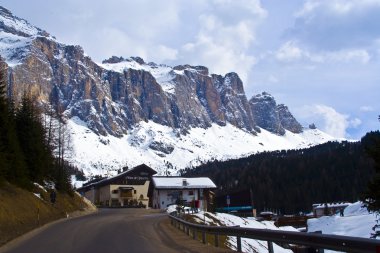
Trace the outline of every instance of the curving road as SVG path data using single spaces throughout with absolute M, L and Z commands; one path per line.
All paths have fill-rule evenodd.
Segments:
M 99 212 L 89 215 L 71 219 L 49 225 L 15 241 L 0 249 L 0 252 L 15 253 L 26 253 L 30 252 L 47 253 L 103 253 L 108 252 L 112 253 L 141 252 L 161 252 L 165 253 L 176 252 L 231 252 L 209 246 L 203 245 L 199 242 L 192 240 L 181 232 L 170 226 L 167 215 L 154 210 L 136 209 L 101 209 Z

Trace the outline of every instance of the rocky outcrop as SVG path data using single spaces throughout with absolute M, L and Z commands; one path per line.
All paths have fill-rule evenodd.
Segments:
M 284 135 L 286 130 L 295 133 L 302 133 L 302 127 L 290 112 L 287 106 L 283 105 L 284 104 L 277 105 L 274 97 L 264 91 L 263 93 L 257 95 L 252 97 L 249 102 L 250 104 L 254 121 L 258 126 L 262 128 L 278 135 Z
M 297 133 L 303 129 L 284 105 L 277 106 L 273 97 L 266 93 L 255 96 L 248 102 L 242 81 L 236 73 L 229 73 L 224 76 L 211 74 L 205 66 L 182 65 L 174 67 L 145 62 L 141 57 L 122 58 L 114 56 L 98 64 L 85 55 L 81 47 L 61 44 L 46 32 L 31 25 L 24 20 L 15 17 L 6 9 L 0 7 L 0 41 L 4 46 L 0 49 L 0 53 L 9 65 L 9 90 L 16 102 L 20 100 L 23 93 L 28 92 L 41 103 L 51 104 L 59 113 L 63 113 L 67 118 L 77 117 L 87 124 L 90 129 L 100 135 L 122 136 L 135 125 L 142 121 L 150 121 L 178 129 L 183 133 L 194 127 L 209 128 L 213 123 L 222 126 L 230 124 L 255 134 L 260 131 L 259 127 L 280 135 L 284 135 L 285 129 Z
M 256 124 L 260 127 L 266 130 L 279 135 L 285 135 L 285 130 L 281 124 L 279 116 L 275 99 L 269 94 L 265 92 L 261 93 L 252 97 L 249 102 L 251 107 L 253 118 Z
M 283 104 L 279 104 L 277 107 L 277 110 L 279 117 L 280 122 L 284 129 L 286 129 L 294 133 L 301 133 L 303 128 L 301 125 L 294 117 L 290 112 L 288 108 L 288 107 Z

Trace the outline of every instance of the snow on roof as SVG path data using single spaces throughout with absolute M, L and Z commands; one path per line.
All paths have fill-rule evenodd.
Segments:
M 327 203 L 327 207 L 329 208 L 336 207 L 334 208 L 339 207 L 346 207 L 352 204 L 353 203 L 345 202 L 338 202 L 336 203 Z M 313 208 L 316 209 L 320 209 L 325 208 L 326 204 L 324 203 L 320 204 L 313 204 Z
M 162 189 L 172 189 L 174 188 L 179 189 L 188 188 L 186 189 L 205 188 L 216 188 L 216 186 L 212 181 L 210 178 L 206 177 L 190 178 L 180 177 L 154 177 L 152 178 L 155 188 Z

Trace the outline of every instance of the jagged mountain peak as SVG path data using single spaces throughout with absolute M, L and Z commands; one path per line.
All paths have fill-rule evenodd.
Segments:
M 275 98 L 269 93 L 265 91 L 264 91 L 261 93 L 257 94 L 253 96 L 252 97 L 250 100 L 251 103 L 255 103 L 259 101 L 262 102 L 260 101 L 265 101 L 272 102 L 276 103 Z
M 50 34 L 43 30 L 37 27 L 32 25 L 27 21 L 21 18 L 19 18 L 13 15 L 12 12 L 5 8 L 1 6 L 0 7 L 0 31 L 13 34 L 17 36 L 28 37 L 35 37 L 37 36 L 50 37 Z
M 260 94 L 258 94 L 252 97 L 249 102 L 251 107 L 254 119 L 258 126 L 276 134 L 280 135 L 284 135 L 286 133 L 285 130 L 295 133 L 300 133 L 304 130 L 301 125 L 295 118 L 291 113 L 286 105 L 282 104 L 277 104 L 275 99 L 272 95 L 267 92 L 263 92 Z
M 214 159 L 220 160 L 244 156 L 258 151 L 271 150 L 278 148 L 298 148 L 330 140 L 330 137 L 316 129 L 301 131 L 286 106 L 276 104 L 274 97 L 265 92 L 255 96 L 248 102 L 243 84 L 237 73 L 232 72 L 224 75 L 210 74 L 208 67 L 185 64 L 173 67 L 146 61 L 138 56 L 128 58 L 113 56 L 100 63 L 96 63 L 86 56 L 81 47 L 62 44 L 40 29 L 31 25 L 26 21 L 15 17 L 5 9 L 0 9 L 0 54 L 9 66 L 9 93 L 17 100 L 27 90 L 41 102 L 49 104 L 67 118 L 68 126 L 73 136 L 73 145 L 70 161 L 94 172 L 100 168 L 116 169 L 127 164 L 131 166 L 147 161 L 149 165 L 161 169 L 171 163 L 178 169 Z

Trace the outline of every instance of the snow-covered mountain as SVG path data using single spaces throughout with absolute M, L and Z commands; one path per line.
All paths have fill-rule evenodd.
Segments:
M 236 73 L 228 73 L 224 75 L 211 74 L 206 67 L 183 65 L 173 67 L 146 62 L 138 56 L 126 59 L 119 57 L 112 57 L 100 63 L 96 63 L 86 55 L 81 47 L 62 44 L 46 32 L 13 15 L 4 8 L 0 7 L 0 55 L 8 65 L 9 82 L 9 94 L 17 103 L 26 90 L 42 104 L 50 104 L 58 112 L 63 114 L 67 120 L 72 137 L 72 150 L 69 159 L 89 174 L 106 174 L 127 165 L 132 166 L 142 163 L 146 163 L 161 172 L 168 167 L 174 174 L 177 169 L 195 165 L 208 160 L 235 158 L 266 150 L 289 149 L 305 147 L 332 140 L 332 137 L 316 129 L 303 129 L 285 105 L 277 105 L 273 97 L 266 93 L 255 96 L 248 102 L 242 81 Z

